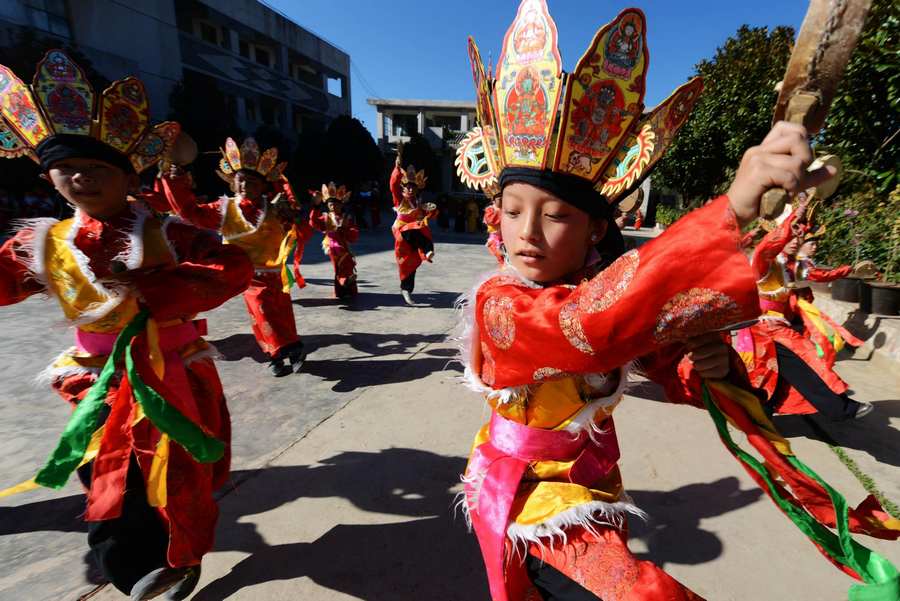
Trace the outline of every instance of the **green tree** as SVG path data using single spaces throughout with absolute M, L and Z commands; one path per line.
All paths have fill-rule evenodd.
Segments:
M 773 109 L 777 96 L 775 86 L 782 79 L 793 44 L 794 32 L 791 27 L 755 28 L 744 25 L 717 50 L 715 56 L 696 65 L 694 73 L 704 77 L 704 90 L 692 114 L 655 170 L 654 177 L 657 183 L 679 192 L 687 203 L 702 202 L 724 191 L 730 182 L 744 152 L 762 140 L 770 128 Z
M 244 134 L 237 126 L 234 113 L 215 78 L 186 70 L 184 79 L 173 87 L 170 97 L 170 108 L 169 119 L 179 122 L 183 130 L 196 141 L 200 153 L 195 161 L 189 168 L 193 175 L 198 190 L 202 193 L 220 193 L 225 191 L 226 185 L 215 173 L 221 156 L 218 149 L 224 146 L 225 139 L 230 136 L 240 144 Z
M 832 104 L 823 132 L 818 140 L 817 151 L 832 153 L 841 157 L 845 168 L 843 179 L 837 193 L 823 210 L 822 220 L 827 228 L 819 247 L 820 260 L 834 265 L 872 259 L 888 280 L 900 282 L 900 178 L 898 167 L 900 163 L 900 5 L 891 0 L 874 0 L 866 23 Z
M 356 190 L 363 182 L 381 179 L 384 160 L 381 152 L 371 134 L 359 120 L 348 115 L 343 115 L 334 119 L 329 125 L 326 136 L 325 151 L 326 163 L 325 174 L 328 179 L 348 186 Z
M 867 186 L 873 186 L 882 199 L 900 182 L 898 171 L 900 164 L 900 4 L 894 0 L 874 0 L 859 41 L 850 59 L 842 81 L 833 100 L 817 150 L 840 156 L 847 170 L 844 183 L 849 192 L 855 192 Z

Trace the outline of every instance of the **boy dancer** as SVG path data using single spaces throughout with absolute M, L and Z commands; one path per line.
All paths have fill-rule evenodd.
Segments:
M 804 479 L 788 460 L 789 448 L 758 410 L 751 419 L 735 399 L 755 411 L 760 402 L 738 387 L 745 379 L 720 332 L 759 315 L 754 276 L 739 248 L 740 227 L 755 218 L 761 193 L 796 176 L 780 169 L 781 164 L 806 165 L 812 158 L 804 128 L 780 122 L 760 145 L 747 153 L 728 193 L 679 221 L 656 240 L 628 253 L 612 218 L 612 207 L 653 167 L 688 116 L 702 85 L 697 79 L 687 83 L 651 113 L 642 112 L 647 67 L 646 22 L 639 9 L 627 9 L 600 31 L 572 74 L 562 75 L 555 27 L 543 0 L 523 0 L 500 55 L 496 80 L 489 80 L 473 42 L 469 40 L 484 145 L 500 187 L 501 233 L 507 253 L 506 267 L 474 288 L 466 304 L 462 353 L 468 386 L 482 393 L 493 411 L 489 422 L 477 433 L 465 474 L 462 504 L 479 539 L 493 601 L 557 600 L 688 601 L 699 597 L 650 562 L 637 560 L 627 546 L 626 515 L 642 513 L 625 492 L 618 465 L 619 450 L 612 413 L 622 397 L 634 361 L 652 379 L 664 385 L 670 400 L 707 407 L 725 441 L 732 445 L 722 410 L 747 433 L 768 464 L 744 464 L 780 506 L 799 510 L 790 516 L 821 545 L 826 537 L 821 523 L 836 524 L 824 488 Z M 881 521 L 877 534 L 895 538 L 899 534 Z M 793 497 L 773 480 L 789 481 Z M 859 565 L 843 556 L 836 563 Z M 885 581 L 897 575 L 887 567 Z M 823 169 L 808 178 L 827 176 Z
M 330 257 L 334 268 L 334 293 L 336 298 L 343 299 L 355 297 L 357 293 L 357 285 L 356 262 L 349 245 L 359 240 L 359 229 L 356 225 L 352 216 L 344 213 L 345 203 L 351 193 L 343 186 L 337 187 L 333 182 L 323 185 L 321 191 L 313 194 L 313 206 L 310 212 L 309 223 L 313 228 L 324 233 L 322 245 L 325 253 Z M 328 209 L 324 214 L 320 209 L 323 201 Z
M 434 246 L 428 220 L 434 218 L 438 212 L 434 203 L 421 203 L 420 196 L 426 185 L 427 175 L 423 169 L 418 171 L 412 163 L 402 167 L 402 150 L 398 155 L 396 164 L 390 179 L 390 187 L 397 216 L 392 227 L 395 243 L 395 256 L 398 264 L 402 298 L 409 305 L 415 305 L 410 294 L 414 291 L 416 271 L 423 261 L 433 262 Z
M 205 322 L 193 320 L 197 313 L 215 308 L 247 287 L 253 270 L 243 251 L 221 245 L 213 235 L 173 219 L 159 219 L 127 194 L 138 187 L 137 174 L 159 161 L 179 133 L 179 125 L 169 122 L 150 128 L 148 103 L 142 82 L 132 77 L 118 81 L 97 96 L 79 67 L 63 51 L 50 50 L 39 64 L 33 87 L 26 86 L 8 69 L 0 65 L 0 110 L 15 151 L 39 161 L 46 179 L 76 208 L 73 218 L 29 220 L 0 250 L 0 305 L 10 305 L 40 292 L 54 296 L 75 329 L 75 346 L 61 354 L 46 373 L 54 388 L 75 410 L 57 448 L 34 481 L 59 489 L 76 468 L 87 490 L 88 543 L 101 571 L 120 590 L 135 600 L 150 599 L 168 590 L 170 599 L 184 599 L 199 579 L 201 557 L 211 549 L 218 510 L 212 494 L 227 478 L 229 468 L 230 420 L 210 348 L 204 340 Z
M 232 138 L 227 138 L 218 175 L 230 184 L 234 196 L 221 198 L 213 202 L 198 203 L 184 177 L 164 178 L 158 181 L 173 211 L 194 225 L 219 231 L 227 244 L 237 245 L 251 257 L 256 273 L 243 297 L 252 320 L 252 330 L 261 349 L 271 358 L 270 369 L 277 378 L 301 370 L 306 357 L 295 323 L 290 295 L 284 290 L 283 278 L 285 237 L 290 235 L 294 222 L 292 207 L 296 204 L 289 184 L 282 174 L 286 163 L 277 163 L 278 148 L 271 148 L 262 153 L 253 138 L 246 138 L 240 148 Z M 297 244 L 305 243 L 304 236 L 296 236 Z

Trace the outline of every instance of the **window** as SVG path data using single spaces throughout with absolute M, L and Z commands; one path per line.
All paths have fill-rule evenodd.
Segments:
M 331 77 L 328 77 L 327 82 L 327 90 L 329 94 L 342 98 L 343 96 L 343 80 L 339 77 L 335 78 Z
M 394 114 L 393 119 L 394 135 L 399 136 L 409 136 L 418 131 L 418 119 L 417 115 L 411 114 Z
M 239 42 L 239 54 L 243 57 L 249 60 L 250 58 L 250 44 L 245 40 L 241 39 Z
M 271 55 L 268 49 L 265 49 L 258 46 L 254 46 L 255 54 L 255 61 L 259 64 L 268 67 L 272 67 Z
M 315 87 L 321 90 L 322 84 L 322 75 L 312 66 L 303 62 L 293 62 L 291 68 L 291 74 L 294 79 Z
M 211 44 L 218 45 L 220 40 L 220 32 L 218 28 L 208 22 L 200 21 L 198 24 L 197 28 L 199 36 L 205 41 Z
M 461 128 L 461 120 L 459 115 L 433 115 L 427 119 L 429 126 L 436 127 L 443 127 L 453 131 L 459 131 Z
M 71 34 L 66 13 L 66 5 L 64 0 L 25 0 L 25 11 L 30 25 L 37 29 L 62 37 L 70 37 Z

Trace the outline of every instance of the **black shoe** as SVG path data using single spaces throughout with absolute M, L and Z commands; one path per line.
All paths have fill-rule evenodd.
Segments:
M 291 366 L 285 365 L 283 357 L 276 359 L 272 359 L 269 364 L 269 368 L 272 373 L 275 377 L 281 377 L 285 376 L 289 374 L 293 371 Z
M 299 373 L 302 369 L 305 363 L 307 353 L 301 349 L 289 355 L 290 368 L 293 373 Z
M 178 568 L 166 567 L 156 569 L 143 577 L 131 588 L 130 595 L 130 601 L 144 601 L 155 598 L 180 584 L 189 577 L 192 571 L 196 571 L 199 579 L 199 566 Z
M 201 573 L 201 567 L 199 565 L 190 567 L 188 573 L 181 582 L 167 591 L 166 598 L 169 601 L 181 601 L 187 598 L 195 589 L 199 581 Z

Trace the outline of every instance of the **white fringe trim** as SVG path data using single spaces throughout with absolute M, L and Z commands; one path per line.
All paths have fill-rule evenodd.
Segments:
M 187 357 L 183 360 L 185 366 L 189 365 L 195 362 L 207 359 L 216 360 L 220 360 L 224 357 L 219 350 L 214 345 L 207 343 L 209 345 L 206 349 L 197 352 Z
M 46 241 L 50 229 L 60 222 L 56 218 L 32 218 L 16 220 L 12 223 L 17 234 L 29 230 L 27 237 L 21 241 L 16 252 L 17 259 L 27 268 L 31 277 L 47 289 L 47 282 L 45 262 L 45 253 Z
M 628 376 L 632 369 L 632 364 L 630 363 L 618 369 L 619 375 L 619 381 L 614 391 L 607 396 L 595 399 L 585 405 L 567 425 L 564 429 L 576 435 L 582 431 L 586 430 L 592 441 L 598 443 L 596 435 L 607 433 L 595 421 L 597 413 L 620 403 L 630 383 Z M 584 377 L 589 386 L 600 389 L 609 378 L 610 374 L 589 374 Z
M 239 202 L 238 197 L 224 197 L 230 203 L 236 203 L 235 211 L 241 221 L 250 229 L 244 232 L 225 237 L 229 241 L 234 240 L 254 234 L 266 219 L 268 208 L 268 202 L 263 202 L 260 210 L 260 214 L 255 224 L 252 224 L 246 220 L 240 207 L 237 203 Z M 223 226 L 227 213 L 227 204 L 223 203 L 224 208 L 223 215 L 223 223 L 220 232 Z
M 63 352 L 49 365 L 35 376 L 34 381 L 35 384 L 46 386 L 51 385 L 60 380 L 71 376 L 92 374 L 96 376 L 100 374 L 102 368 L 96 368 L 72 365 L 57 367 L 56 363 L 68 356 L 73 352 L 77 350 L 74 346 L 68 350 Z
M 592 534 L 598 535 L 597 527 L 609 527 L 620 529 L 624 526 L 627 514 L 631 514 L 645 520 L 649 516 L 634 504 L 629 496 L 623 493 L 622 500 L 612 503 L 594 501 L 582 504 L 557 514 L 538 524 L 524 525 L 511 522 L 507 529 L 507 535 L 513 544 L 513 555 L 524 558 L 528 551 L 529 545 L 533 544 L 538 547 L 543 557 L 545 550 L 552 546 L 557 539 L 566 545 L 567 539 L 566 528 L 580 526 Z
M 171 215 L 163 219 L 161 227 L 162 236 L 167 247 L 172 257 L 176 262 L 180 262 L 181 258 L 170 238 L 168 230 L 171 225 L 183 225 L 191 227 L 196 227 L 178 215 Z

